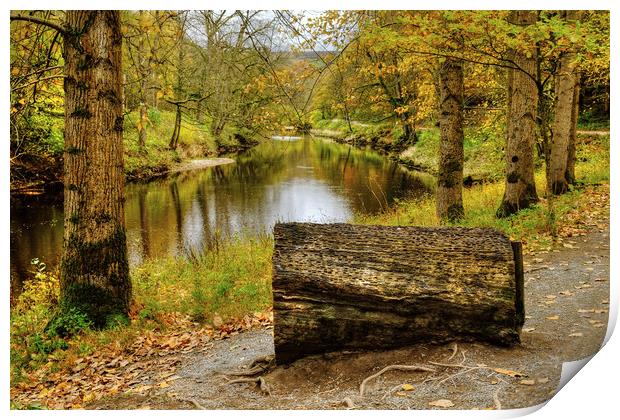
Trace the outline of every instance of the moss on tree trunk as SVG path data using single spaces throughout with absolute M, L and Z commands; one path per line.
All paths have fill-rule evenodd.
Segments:
M 127 314 L 131 296 L 124 218 L 123 128 L 120 13 L 116 11 L 67 11 L 64 45 L 65 73 L 65 148 L 64 241 L 61 265 L 61 308 L 65 311 L 76 309 L 85 314 L 96 327 L 104 326 L 112 316 Z

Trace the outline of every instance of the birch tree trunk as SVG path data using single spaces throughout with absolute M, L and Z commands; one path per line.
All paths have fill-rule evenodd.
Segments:
M 66 11 L 66 26 L 64 54 L 65 64 L 65 127 L 64 180 L 65 184 L 64 205 L 64 242 L 61 266 L 61 302 L 64 309 L 76 308 L 88 316 L 96 326 L 104 326 L 112 315 L 127 314 L 131 296 L 126 244 L 124 214 L 123 128 L 120 13 L 116 11 L 71 11 Z
M 574 96 L 576 81 L 576 53 L 568 49 L 560 59 L 559 67 L 556 77 L 556 97 L 555 110 L 553 124 L 553 136 L 550 148 L 549 164 L 547 170 L 547 180 L 551 193 L 556 195 L 565 193 L 568 189 L 567 171 L 569 143 L 571 134 Z M 579 18 L 579 11 L 570 10 L 565 12 L 567 21 L 575 20 Z
M 497 212 L 497 217 L 506 217 L 532 205 L 538 201 L 534 175 L 534 147 L 537 129 L 536 121 L 538 105 L 538 91 L 534 77 L 536 75 L 537 51 L 535 45 L 528 51 L 513 52 L 513 60 L 522 70 L 508 70 L 508 99 L 506 149 L 505 153 L 506 165 L 506 177 L 505 190 L 502 202 Z M 538 18 L 538 11 L 513 11 L 510 18 L 511 23 L 523 26 L 535 24 Z
M 462 196 L 463 170 L 464 153 L 463 148 L 463 73 L 461 63 L 457 60 L 447 58 L 440 71 L 440 88 L 441 94 L 440 113 L 440 126 L 441 138 L 436 205 L 437 216 L 442 220 L 456 220 L 464 216 Z
M 581 87 L 580 76 L 579 72 L 576 72 L 575 79 L 575 84 L 573 100 L 573 105 L 571 119 L 571 126 L 569 139 L 567 160 L 566 179 L 568 183 L 572 185 L 576 183 L 575 169 L 576 153 L 576 146 L 577 128 L 579 109 L 579 102 Z

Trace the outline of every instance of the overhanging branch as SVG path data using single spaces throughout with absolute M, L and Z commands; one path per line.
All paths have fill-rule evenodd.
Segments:
M 26 21 L 42 25 L 55 30 L 64 36 L 66 33 L 66 28 L 54 22 L 41 18 L 34 16 L 29 16 L 18 14 L 14 15 L 11 15 L 10 18 L 11 21 L 17 21 L 15 20 Z

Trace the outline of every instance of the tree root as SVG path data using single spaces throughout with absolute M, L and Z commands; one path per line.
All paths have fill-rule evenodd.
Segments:
M 271 396 L 271 390 L 265 379 L 261 376 L 255 378 L 240 378 L 228 381 L 226 385 L 237 383 L 253 383 L 259 386 L 260 390 L 265 394 Z
M 501 410 L 502 408 L 501 401 L 499 400 L 499 396 L 498 396 L 500 389 L 497 389 L 493 395 L 493 398 L 495 405 L 496 410 Z
M 207 409 L 195 400 L 193 399 L 189 399 L 183 398 L 179 400 L 185 402 L 187 402 L 193 404 L 197 409 L 201 410 L 205 410 Z
M 370 376 L 363 380 L 360 386 L 360 396 L 363 396 L 365 387 L 368 381 L 378 377 L 384 373 L 392 370 L 413 371 L 434 372 L 436 371 L 432 368 L 414 365 L 390 365 L 387 366 L 377 373 Z
M 266 373 L 267 371 L 275 366 L 275 357 L 271 355 L 256 358 L 250 365 L 247 370 L 236 370 L 232 371 L 220 372 L 223 376 L 253 376 Z

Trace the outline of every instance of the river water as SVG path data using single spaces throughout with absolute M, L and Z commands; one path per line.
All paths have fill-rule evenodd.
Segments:
M 376 153 L 315 138 L 281 138 L 264 142 L 237 157 L 235 163 L 181 173 L 144 184 L 131 183 L 126 186 L 126 223 L 130 265 L 135 265 L 147 258 L 182 255 L 190 250 L 199 251 L 213 242 L 213 238 L 270 232 L 276 221 L 349 222 L 355 213 L 377 213 L 400 198 L 423 195 L 429 188 L 426 181 Z M 35 257 L 52 267 L 57 267 L 62 246 L 63 224 L 62 204 L 39 203 L 12 204 L 10 217 L 11 239 L 11 290 L 16 293 L 33 269 L 31 262 Z

